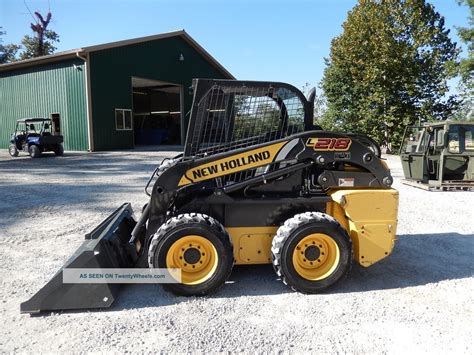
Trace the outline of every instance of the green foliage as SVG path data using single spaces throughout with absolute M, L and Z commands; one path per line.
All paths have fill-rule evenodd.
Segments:
M 459 106 L 457 110 L 450 116 L 450 119 L 458 121 L 474 121 L 474 107 L 472 99 L 472 95 L 471 97 L 465 97 L 462 102 Z
M 461 27 L 457 28 L 459 36 L 462 42 L 466 44 L 468 50 L 467 57 L 461 59 L 457 69 L 460 77 L 459 89 L 463 102 L 452 116 L 451 118 L 457 120 L 474 120 L 474 116 L 473 112 L 474 106 L 473 102 L 474 92 L 474 0 L 461 0 L 457 2 L 461 5 L 467 5 L 469 9 L 469 27 Z
M 2 29 L 4 28 L 0 26 L 0 64 L 8 63 L 9 62 L 14 61 L 17 53 L 20 48 L 20 46 L 14 44 L 10 44 L 4 45 L 2 36 L 3 36 L 7 33 Z
M 454 97 L 444 98 L 448 90 L 447 81 L 454 74 L 452 68 L 455 64 L 459 51 L 449 37 L 449 30 L 445 29 L 444 18 L 426 0 L 359 0 L 358 4 L 348 13 L 348 17 L 343 26 L 343 33 L 332 40 L 330 56 L 326 61 L 326 67 L 322 84 L 327 100 L 327 109 L 324 120 L 330 125 L 341 130 L 366 133 L 378 141 L 397 146 L 406 125 L 426 120 L 444 119 L 455 109 L 457 102 Z
M 467 5 L 469 9 L 469 27 L 458 27 L 458 34 L 461 40 L 467 45 L 468 51 L 468 58 L 463 58 L 460 62 L 460 73 L 462 82 L 469 91 L 471 96 L 473 94 L 474 86 L 474 21 L 474 0 L 463 0 L 458 3 Z
M 261 97 L 257 98 L 253 97 L 238 96 L 234 102 L 236 111 L 234 126 L 233 139 L 235 140 L 247 138 L 278 130 L 280 122 L 280 111 L 277 106 L 270 101 L 267 97 Z
M 53 54 L 57 48 L 53 45 L 57 42 L 59 42 L 59 35 L 55 32 L 50 30 L 44 31 L 44 38 L 41 49 L 39 49 L 40 45 L 39 37 L 35 36 L 34 37 L 27 35 L 24 36 L 21 42 L 21 47 L 23 50 L 20 55 L 20 59 L 22 60 L 37 57 L 39 56 Z
M 8 44 L 4 46 L 3 47 L 3 54 L 0 59 L 0 64 L 12 62 L 16 60 L 18 51 L 19 51 L 21 47 L 20 45 L 12 44 Z
M 0 26 L 0 64 L 4 63 L 5 61 L 5 48 L 3 44 L 3 40 L 2 35 L 3 37 L 6 33 L 7 32 L 3 31 L 3 27 Z
M 55 43 L 59 42 L 59 35 L 54 31 L 47 29 L 52 17 L 51 13 L 49 11 L 45 19 L 40 13 L 35 12 L 36 23 L 32 23 L 30 26 L 35 36 L 26 35 L 22 38 L 21 45 L 11 44 L 3 45 L 0 40 L 0 64 L 47 55 L 53 54 L 57 48 L 55 47 Z M 5 35 L 5 33 L 0 26 L 0 36 Z
M 5 46 L 3 44 L 3 40 L 2 35 L 3 37 L 6 33 L 7 32 L 3 31 L 3 27 L 0 26 L 0 64 L 2 64 L 6 62 Z

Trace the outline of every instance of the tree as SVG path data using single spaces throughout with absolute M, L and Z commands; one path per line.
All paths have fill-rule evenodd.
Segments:
M 332 40 L 329 60 L 327 58 L 323 81 L 323 87 L 327 100 L 327 110 L 324 119 L 333 126 L 342 130 L 366 133 L 378 141 L 396 147 L 399 143 L 405 126 L 426 120 L 445 119 L 455 108 L 458 103 L 455 97 L 445 97 L 448 91 L 447 80 L 453 75 L 452 70 L 458 55 L 459 50 L 449 37 L 449 30 L 445 28 L 444 19 L 426 0 L 359 0 L 357 5 L 348 13 L 348 17 L 343 26 L 343 33 Z
M 19 50 L 20 46 L 13 44 L 11 44 L 3 45 L 3 40 L 1 37 L 5 35 L 6 33 L 3 29 L 3 27 L 0 27 L 0 64 L 2 64 L 10 62 L 15 60 L 16 54 Z
M 3 27 L 0 26 L 0 64 L 4 63 L 5 61 L 5 48 L 3 44 L 3 40 L 2 35 L 3 37 L 6 33 L 7 32 L 3 31 Z
M 59 35 L 55 32 L 48 29 L 52 16 L 51 12 L 48 12 L 45 19 L 39 12 L 34 12 L 34 18 L 36 22 L 30 24 L 30 26 L 35 35 L 34 36 L 26 35 L 22 38 L 21 45 L 14 44 L 0 45 L 0 63 L 4 63 L 27 59 L 52 54 L 53 54 L 57 48 L 53 45 L 59 41 Z M 5 33 L 0 29 L 0 35 L 4 35 Z
M 469 27 L 461 27 L 457 28 L 460 39 L 467 45 L 468 51 L 468 57 L 461 59 L 459 69 L 462 83 L 463 83 L 471 95 L 473 94 L 474 86 L 474 19 L 474 0 L 459 0 L 459 5 L 464 4 L 468 6 L 470 11 L 469 20 Z
M 473 120 L 474 116 L 473 112 L 474 108 L 473 100 L 474 94 L 474 0 L 461 0 L 457 2 L 461 5 L 466 4 L 468 7 L 470 12 L 469 17 L 469 27 L 461 27 L 457 28 L 460 39 L 466 44 L 468 51 L 467 58 L 461 59 L 458 69 L 460 77 L 459 91 L 463 100 L 460 106 L 453 115 L 452 118 L 458 120 Z
M 17 54 L 21 47 L 20 45 L 12 44 L 8 44 L 3 47 L 4 51 L 2 59 L 2 63 L 7 63 L 12 62 L 17 60 Z
M 59 42 L 59 35 L 55 32 L 51 30 L 48 30 L 48 26 L 52 18 L 51 12 L 48 12 L 45 19 L 39 12 L 34 12 L 36 23 L 31 23 L 30 26 L 35 35 L 34 37 L 26 35 L 22 40 L 23 51 L 20 56 L 20 59 L 27 59 L 46 55 L 53 54 L 56 49 L 53 43 Z
M 38 36 L 32 37 L 27 35 L 21 40 L 23 50 L 20 56 L 21 60 L 32 58 L 45 55 L 53 54 L 57 48 L 54 45 L 55 42 L 59 42 L 59 35 L 53 31 L 48 30 L 44 32 L 42 41 L 41 42 Z

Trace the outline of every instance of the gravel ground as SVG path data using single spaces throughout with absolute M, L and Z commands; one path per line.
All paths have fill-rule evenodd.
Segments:
M 143 187 L 154 168 L 164 156 L 173 156 L 173 152 L 121 152 L 88 154 L 70 153 L 61 158 L 51 157 L 34 160 L 26 157 L 11 160 L 5 151 L 0 151 L 0 271 L 1 327 L 0 352 L 114 351 L 167 352 L 223 351 L 242 352 L 301 352 L 402 353 L 407 351 L 443 353 L 473 353 L 474 305 L 474 208 L 472 192 L 429 192 L 400 184 L 401 168 L 397 157 L 387 157 L 395 180 L 394 187 L 400 191 L 398 241 L 394 253 L 387 259 L 367 269 L 355 266 L 347 279 L 329 294 L 303 295 L 289 291 L 277 278 L 270 266 L 236 267 L 229 282 L 214 296 L 203 298 L 175 297 L 163 291 L 159 285 L 131 285 L 123 287 L 119 299 L 110 310 L 91 312 L 55 313 L 46 316 L 32 317 L 19 313 L 19 304 L 27 299 L 47 282 L 81 243 L 84 235 L 124 201 L 130 201 L 137 212 L 147 200 Z

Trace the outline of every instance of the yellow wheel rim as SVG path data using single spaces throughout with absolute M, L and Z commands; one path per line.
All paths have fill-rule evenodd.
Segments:
M 166 256 L 166 264 L 167 268 L 176 268 L 181 269 L 181 284 L 194 285 L 199 284 L 209 279 L 214 273 L 218 264 L 218 256 L 215 248 L 211 241 L 203 237 L 195 235 L 189 235 L 181 238 L 174 242 L 169 249 Z
M 334 240 L 329 235 L 318 233 L 306 236 L 297 244 L 293 252 L 292 260 L 295 271 L 303 278 L 312 281 L 316 281 L 324 279 L 330 276 L 335 270 L 339 263 L 340 257 L 340 253 L 339 248 Z

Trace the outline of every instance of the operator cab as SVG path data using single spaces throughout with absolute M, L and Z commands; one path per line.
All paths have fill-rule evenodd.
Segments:
M 429 123 L 422 126 L 410 126 L 406 128 L 400 151 L 403 170 L 406 179 L 416 181 L 424 184 L 441 186 L 445 183 L 453 184 L 460 181 L 463 185 L 474 183 L 474 123 L 464 122 L 447 121 L 438 123 Z
M 222 80 L 195 79 L 193 83 L 194 101 L 191 112 L 184 154 L 184 159 L 207 156 L 269 142 L 314 129 L 313 117 L 315 90 L 310 91 L 307 98 L 296 88 L 286 83 Z

